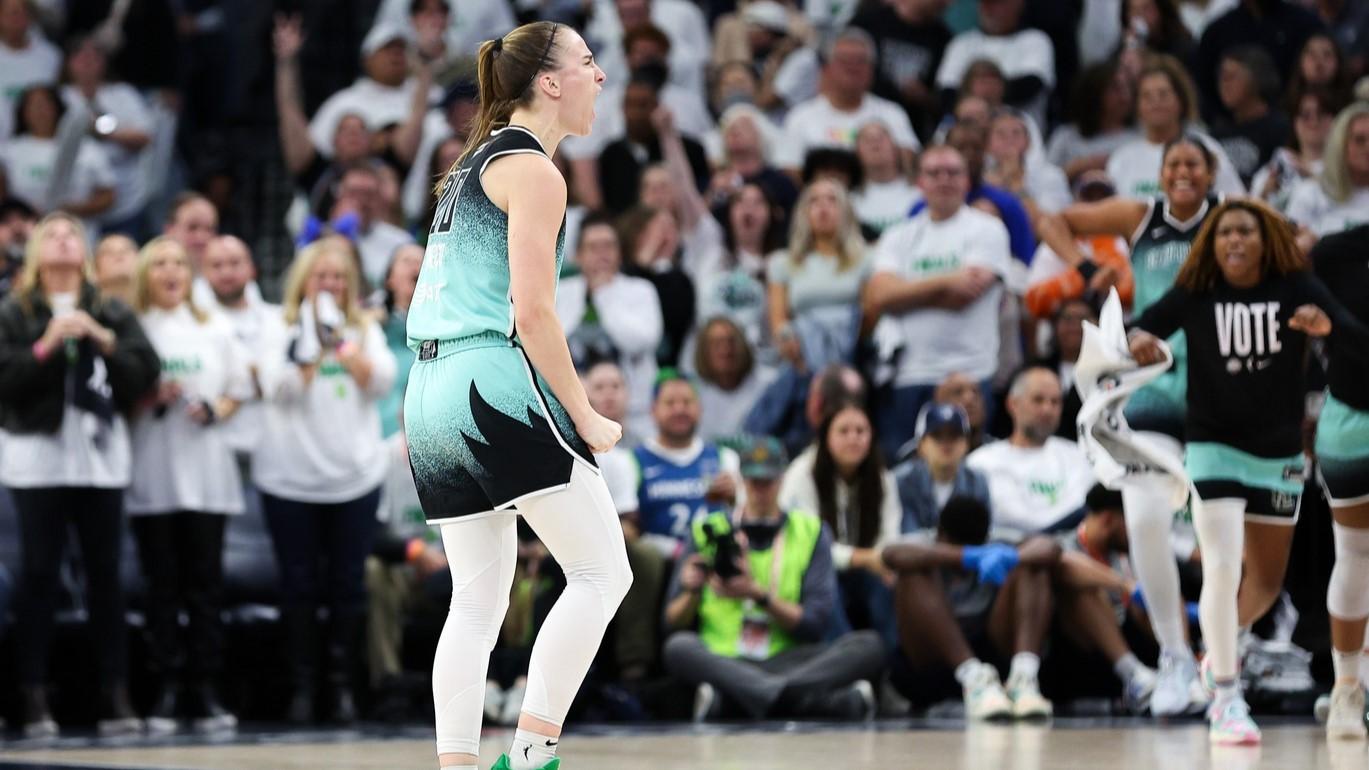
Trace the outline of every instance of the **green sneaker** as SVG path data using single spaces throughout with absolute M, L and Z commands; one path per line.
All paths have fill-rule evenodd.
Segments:
M 507 754 L 501 756 L 491 768 L 491 770 L 510 770 L 510 763 Z M 540 768 L 540 770 L 558 770 L 560 763 L 560 758 L 556 757 L 551 760 Z

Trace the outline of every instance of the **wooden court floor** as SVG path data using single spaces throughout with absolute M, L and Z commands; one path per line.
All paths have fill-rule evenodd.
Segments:
M 1145 722 L 1107 727 L 1068 724 L 965 727 L 886 721 L 873 728 L 852 729 L 810 725 L 777 725 L 758 731 L 704 727 L 645 733 L 624 731 L 603 735 L 568 735 L 561 752 L 566 770 L 681 770 L 697 768 L 724 770 L 762 770 L 872 768 L 979 770 L 1044 770 L 1048 768 L 1082 768 L 1110 770 L 1230 770 L 1330 768 L 1334 770 L 1369 770 L 1369 750 L 1364 743 L 1328 742 L 1321 728 L 1307 721 L 1265 727 L 1265 745 L 1255 749 L 1213 749 L 1208 744 L 1205 726 L 1193 723 L 1164 727 Z M 148 747 L 96 747 L 61 749 L 29 749 L 10 744 L 0 747 L 0 770 L 75 770 L 79 768 L 120 768 L 126 770 L 301 770 L 305 768 L 361 770 L 436 767 L 431 741 L 419 738 L 381 739 L 342 732 L 320 741 L 318 736 L 262 735 L 253 743 Z M 489 732 L 482 746 L 482 767 L 488 767 L 509 742 L 508 732 Z

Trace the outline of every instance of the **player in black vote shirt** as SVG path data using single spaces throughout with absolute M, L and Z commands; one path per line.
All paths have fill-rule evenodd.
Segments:
M 1188 339 L 1187 468 L 1199 494 L 1194 516 L 1205 573 L 1199 613 L 1209 654 L 1204 662 L 1204 680 L 1217 690 L 1209 712 L 1211 740 L 1216 743 L 1253 744 L 1261 739 L 1240 691 L 1237 670 L 1237 625 L 1251 623 L 1270 608 L 1284 579 L 1303 480 L 1301 425 L 1304 409 L 1306 347 L 1308 336 L 1327 337 L 1329 353 L 1335 358 L 1342 349 L 1369 349 L 1369 331 L 1344 309 L 1310 272 L 1286 220 L 1265 204 L 1245 199 L 1223 203 L 1209 216 L 1171 290 L 1140 317 L 1130 337 L 1131 353 L 1142 366 L 1160 360 L 1157 342 L 1182 328 Z M 1245 581 L 1241 584 L 1243 546 L 1246 554 Z

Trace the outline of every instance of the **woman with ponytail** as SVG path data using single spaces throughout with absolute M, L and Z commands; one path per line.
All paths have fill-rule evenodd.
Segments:
M 417 354 L 405 397 L 405 425 L 416 484 L 428 523 L 440 525 L 453 579 L 451 609 L 436 651 L 433 678 L 439 762 L 445 769 L 476 770 L 488 661 L 507 609 L 517 556 L 517 511 L 564 569 L 568 585 L 543 624 L 532 650 L 525 698 L 511 750 L 494 767 L 510 770 L 555 769 L 562 724 L 610 621 L 632 581 L 616 509 L 593 457 L 618 442 L 622 427 L 592 410 L 575 370 L 553 302 L 563 255 L 567 185 L 550 158 L 563 138 L 589 134 L 604 76 L 582 38 L 568 26 L 536 21 L 480 46 L 477 68 L 480 107 L 464 152 L 439 185 L 438 201 L 408 321 L 408 344 Z

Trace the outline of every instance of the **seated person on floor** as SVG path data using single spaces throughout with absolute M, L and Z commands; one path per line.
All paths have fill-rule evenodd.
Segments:
M 796 510 L 784 511 L 778 505 L 779 482 L 787 463 L 784 449 L 776 438 L 756 439 L 746 450 L 740 466 L 747 493 L 735 523 L 724 513 L 714 513 L 692 525 L 690 546 L 678 564 L 672 581 L 665 616 L 667 627 L 676 631 L 665 644 L 664 659 L 671 675 L 696 687 L 695 720 L 718 716 L 722 706 L 720 695 L 752 719 L 780 716 L 859 719 L 873 716 L 875 703 L 870 680 L 877 678 L 884 666 L 884 647 L 876 631 L 851 632 L 823 645 L 835 610 L 836 583 L 831 554 L 831 535 L 815 514 Z
M 1040 692 L 1038 681 L 1041 650 L 1051 623 L 1053 607 L 1052 574 L 1060 559 L 1060 546 L 1048 536 L 1032 536 L 1015 546 L 990 540 L 990 513 L 981 501 L 966 497 L 952 497 L 943 508 L 935 532 L 923 531 L 906 537 L 884 549 L 884 562 L 898 573 L 895 604 L 902 652 L 917 683 L 904 682 L 905 695 L 921 701 L 944 682 L 944 672 L 951 670 L 962 688 L 968 720 L 1051 717 L 1053 705 Z M 980 654 L 997 661 L 1012 656 L 1006 692 L 995 664 L 982 660 Z

